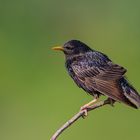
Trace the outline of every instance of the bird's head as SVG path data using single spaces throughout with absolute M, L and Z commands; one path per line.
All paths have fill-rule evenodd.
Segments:
M 62 46 L 60 46 L 52 48 L 54 50 L 58 50 L 63 51 L 66 56 L 68 56 L 80 54 L 84 54 L 86 52 L 91 50 L 87 45 L 80 41 L 76 40 L 71 40 L 69 41 Z

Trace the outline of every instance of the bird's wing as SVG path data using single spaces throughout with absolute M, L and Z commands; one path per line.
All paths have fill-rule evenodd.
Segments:
M 128 104 L 125 97 L 122 93 L 122 91 L 119 86 L 118 80 L 125 74 L 126 71 L 127 70 L 122 67 L 118 65 L 114 64 L 110 61 L 106 62 L 107 63 L 103 66 L 104 65 L 97 66 L 93 65 L 89 65 L 89 59 L 88 59 L 83 62 L 77 65 L 73 65 L 72 67 L 75 74 L 78 79 L 85 84 L 88 89 L 92 89 L 96 90 L 109 97 L 115 100 Z

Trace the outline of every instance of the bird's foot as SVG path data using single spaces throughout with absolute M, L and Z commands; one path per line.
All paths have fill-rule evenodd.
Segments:
M 87 109 L 90 108 L 91 105 L 97 101 L 97 98 L 94 99 L 80 108 L 80 111 L 84 111 L 83 118 L 87 117 L 88 115 L 88 113 Z
M 80 110 L 81 111 L 82 111 L 85 113 L 81 116 L 84 118 L 86 118 L 88 115 L 88 113 L 87 108 L 89 107 L 85 105 L 81 107 Z
M 115 102 L 116 101 L 110 98 L 106 99 L 109 101 L 111 106 L 114 107 Z

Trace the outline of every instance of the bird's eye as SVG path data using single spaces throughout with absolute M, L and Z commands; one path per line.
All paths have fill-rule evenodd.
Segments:
M 67 46 L 66 49 L 71 50 L 73 49 L 73 47 Z

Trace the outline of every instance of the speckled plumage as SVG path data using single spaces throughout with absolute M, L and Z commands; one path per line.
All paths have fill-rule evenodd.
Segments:
M 85 44 L 79 41 L 75 40 L 72 40 L 64 44 L 64 51 L 66 58 L 66 62 L 65 64 L 69 74 L 78 86 L 83 89 L 88 93 L 93 96 L 95 96 L 104 95 L 114 100 L 115 101 L 122 102 L 130 106 L 135 108 L 139 108 L 140 106 L 140 97 L 136 90 L 129 84 L 124 75 L 126 73 L 126 69 L 121 66 L 118 65 L 113 63 L 106 55 L 100 52 L 93 50 L 90 48 Z

